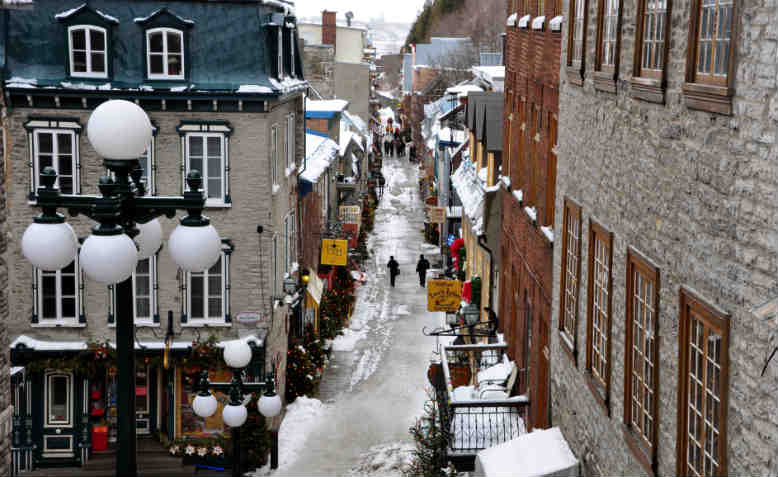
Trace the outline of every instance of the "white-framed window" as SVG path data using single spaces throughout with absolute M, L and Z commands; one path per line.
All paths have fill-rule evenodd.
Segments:
M 229 272 L 230 253 L 225 250 L 220 256 L 219 260 L 207 270 L 200 272 L 185 272 L 186 317 L 185 326 L 218 325 L 228 325 L 230 321 L 229 300 L 230 283 Z
M 270 167 L 271 183 L 275 186 L 279 183 L 280 155 L 280 135 L 279 133 L 280 129 L 279 125 L 275 124 L 271 127 L 271 135 L 270 142 L 271 146 L 270 157 Z M 273 186 L 274 191 L 275 193 L 275 188 Z
M 137 262 L 136 268 L 132 275 L 133 293 L 133 321 L 136 326 L 159 326 L 158 295 L 158 253 Z M 115 326 L 116 303 L 115 285 L 109 285 L 109 313 L 108 318 L 109 326 Z
M 147 77 L 150 79 L 185 79 L 184 33 L 180 30 L 169 28 L 154 28 L 146 31 L 147 71 Z
M 83 287 L 84 279 L 78 265 L 78 256 L 73 262 L 58 271 L 45 271 L 38 269 L 34 269 L 34 277 L 33 290 L 34 294 L 33 307 L 33 317 L 32 322 L 34 326 L 83 326 Z
M 73 417 L 72 413 L 73 405 L 73 377 L 72 373 L 59 371 L 48 371 L 45 376 L 45 411 L 46 427 L 73 427 Z
M 78 137 L 74 130 L 62 129 L 34 129 L 32 133 L 33 179 L 33 192 L 38 190 L 41 171 L 47 167 L 53 167 L 58 176 L 55 185 L 64 194 L 80 194 L 80 187 L 78 157 Z
M 296 77 L 295 64 L 296 45 L 295 44 L 295 29 L 293 28 L 289 30 L 290 34 L 290 77 Z
M 153 136 L 148 147 L 139 158 L 139 162 L 143 170 L 143 173 L 141 178 L 145 185 L 145 196 L 156 195 L 156 182 L 155 177 L 156 167 L 154 145 L 155 147 L 155 139 Z
M 295 114 L 292 113 L 287 116 L 287 132 L 285 144 L 286 152 L 286 165 L 287 171 L 291 171 L 296 165 L 295 154 L 296 156 L 296 139 Z
M 284 245 L 283 254 L 284 272 L 289 274 L 296 257 L 296 241 L 295 243 L 296 231 L 295 216 L 293 212 L 291 212 L 284 217 Z
M 206 194 L 207 200 L 206 205 L 222 205 L 226 203 L 226 153 L 225 135 L 221 133 L 198 133 L 192 132 L 185 135 L 185 169 L 186 173 L 193 169 L 199 170 L 203 180 L 203 189 Z
M 107 32 L 105 28 L 89 25 L 76 25 L 68 27 L 68 39 L 70 66 L 70 75 L 74 77 L 99 78 L 108 78 L 107 60 Z

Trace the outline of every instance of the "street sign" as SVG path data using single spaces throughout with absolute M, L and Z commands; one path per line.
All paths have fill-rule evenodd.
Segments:
M 348 242 L 345 240 L 322 239 L 321 258 L 321 264 L 328 265 L 345 266 L 347 262 Z
M 427 280 L 428 302 L 427 309 L 431 312 L 448 312 L 452 313 L 458 311 L 461 301 L 462 283 L 458 280 Z
M 444 207 L 427 207 L 428 219 L 430 223 L 444 223 L 446 218 L 446 211 Z
M 239 312 L 236 316 L 236 321 L 240 323 L 252 323 L 263 322 L 264 320 L 261 313 L 255 312 Z

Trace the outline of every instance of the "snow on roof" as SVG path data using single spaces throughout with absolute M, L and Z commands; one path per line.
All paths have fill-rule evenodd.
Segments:
M 532 24 L 532 29 L 535 30 L 542 30 L 545 20 L 545 16 L 538 16 L 533 19 Z
M 470 84 L 465 84 L 463 85 L 459 85 L 452 87 L 448 88 L 446 91 L 447 94 L 457 94 L 461 97 L 462 95 L 466 96 L 468 92 L 483 92 L 482 88 L 476 85 Z
M 287 94 L 307 87 L 309 83 L 305 80 L 288 77 L 284 77 L 281 82 L 280 82 L 273 78 L 269 78 L 269 81 L 273 87 L 283 94 Z
M 360 117 L 347 111 L 344 111 L 342 121 L 344 120 L 350 123 L 358 132 L 364 136 L 368 136 L 368 127 L 364 120 Z
M 272 94 L 273 90 L 266 86 L 262 86 L 250 84 L 251 85 L 240 85 L 236 92 L 239 93 L 257 93 Z
M 364 149 L 358 135 L 350 131 L 341 131 L 340 138 L 339 153 L 342 157 L 346 152 L 350 142 L 354 142 L 358 146 L 360 150 L 364 151 Z
M 477 76 L 487 80 L 488 81 L 500 80 L 504 80 L 505 74 L 505 66 L 476 66 L 472 68 L 474 74 Z
M 262 4 L 275 7 L 283 10 L 285 15 L 289 16 L 290 15 L 295 16 L 294 2 L 288 2 L 280 0 L 262 0 Z
M 516 26 L 517 18 L 517 13 L 514 13 L 508 17 L 506 22 L 506 26 Z
M 12 77 L 6 81 L 6 87 L 17 88 L 37 88 L 37 79 L 31 79 L 19 77 Z
M 328 138 L 312 134 L 306 134 L 306 161 L 305 170 L 300 174 L 300 178 L 312 183 L 316 183 L 321 176 L 329 167 L 333 160 L 337 157 L 338 149 L 338 145 L 332 140 Z
M 59 13 L 55 15 L 55 19 L 60 20 L 65 19 L 69 17 L 83 9 L 87 7 L 86 3 L 79 6 Z M 94 10 L 95 12 L 107 21 L 111 23 L 119 24 L 119 20 L 112 16 L 104 13 L 99 10 Z
M 473 233 L 477 235 L 482 235 L 484 208 L 484 200 L 485 194 L 482 182 L 477 178 L 474 164 L 470 161 L 462 161 L 459 167 L 451 177 L 451 181 L 462 203 L 464 212 L 470 220 L 473 228 Z
M 74 341 L 48 341 L 40 340 L 24 335 L 19 335 L 10 345 L 11 350 L 21 345 L 36 351 L 77 351 L 86 350 L 88 346 L 86 340 Z M 136 341 L 135 346 L 136 349 L 164 349 L 165 345 L 164 341 L 159 340 L 157 341 Z M 236 340 L 224 340 L 216 343 L 217 346 L 223 347 L 228 343 L 234 341 L 255 342 L 259 345 L 263 345 L 263 338 L 257 336 L 253 334 Z M 171 345 L 171 349 L 186 349 L 192 345 L 192 341 L 174 341 Z M 109 345 L 115 349 L 115 344 L 109 341 Z
M 189 25 L 193 25 L 196 23 L 190 19 L 186 19 L 172 12 L 165 7 L 163 7 L 154 11 L 150 14 L 144 17 L 138 17 L 134 18 L 134 23 L 142 23 L 147 21 L 164 10 L 165 11 L 179 20 Z
M 476 463 L 476 472 L 481 471 L 480 475 L 488 477 L 508 476 L 515 477 L 535 477 L 551 475 L 573 475 L 578 462 L 558 427 L 549 429 L 537 430 L 520 436 L 514 439 L 478 452 Z
M 349 103 L 347 100 L 316 100 L 306 99 L 306 111 L 327 112 L 341 112 L 345 110 Z

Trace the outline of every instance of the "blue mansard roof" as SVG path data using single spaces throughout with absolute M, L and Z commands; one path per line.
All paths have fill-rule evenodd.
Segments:
M 0 21 L 0 45 L 4 50 L 3 84 L 7 90 L 30 93 L 62 93 L 85 92 L 100 93 L 137 91 L 144 95 L 167 94 L 209 94 L 259 96 L 277 96 L 307 87 L 302 78 L 302 62 L 297 46 L 293 2 L 282 0 L 161 1 L 157 0 L 91 0 L 85 5 L 83 0 L 36 0 L 32 9 L 7 11 L 7 29 Z M 75 25 L 94 25 L 107 31 L 107 78 L 71 77 L 68 38 L 68 28 Z M 147 78 L 146 29 L 168 26 L 184 33 L 184 80 L 152 80 Z M 283 29 L 283 75 L 278 74 L 279 27 Z M 288 52 L 294 37 L 294 65 Z

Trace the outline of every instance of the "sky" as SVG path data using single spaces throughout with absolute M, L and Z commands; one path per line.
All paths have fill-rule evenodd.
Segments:
M 353 11 L 355 21 L 368 21 L 372 18 L 379 18 L 382 14 L 387 22 L 395 22 L 412 23 L 415 19 L 418 12 L 424 4 L 424 0 L 296 0 L 296 9 L 298 17 L 320 16 L 323 9 L 338 11 L 338 18 L 342 20 L 344 14 L 348 11 Z

